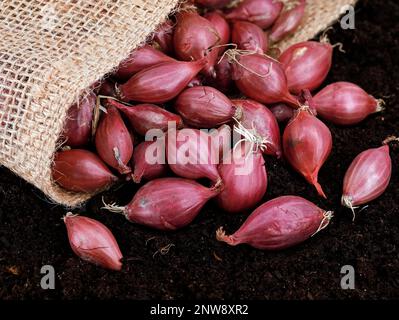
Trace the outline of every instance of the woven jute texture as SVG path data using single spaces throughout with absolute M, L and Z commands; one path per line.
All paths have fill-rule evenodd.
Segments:
M 51 178 L 51 166 L 69 106 L 91 85 L 113 69 L 136 47 L 144 41 L 178 4 L 177 0 L 1 0 L 0 8 L 0 163 L 40 189 L 52 201 L 71 207 L 78 205 L 92 196 L 87 194 L 76 194 L 67 192 L 56 185 Z M 334 22 L 340 16 L 342 5 L 353 4 L 356 0 L 338 0 L 334 1 L 308 0 L 308 6 L 305 20 L 297 34 L 280 44 L 284 48 L 290 44 L 310 38 Z

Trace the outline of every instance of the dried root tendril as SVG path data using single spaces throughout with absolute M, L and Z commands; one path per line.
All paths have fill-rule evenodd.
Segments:
M 122 174 L 126 174 L 131 172 L 131 168 L 124 164 L 122 160 L 121 161 L 120 153 L 119 149 L 116 147 L 113 148 L 114 157 L 118 164 L 120 168 Z
M 223 227 L 221 227 L 217 229 L 216 234 L 216 239 L 219 241 L 224 242 L 232 246 L 239 244 L 236 240 L 232 235 L 226 235 L 225 230 L 224 232 Z
M 218 261 L 221 262 L 224 260 L 218 256 L 214 250 L 213 254 L 214 258 Z
M 326 29 L 320 37 L 319 40 L 322 43 L 330 44 L 332 47 L 333 48 L 338 47 L 338 50 L 343 53 L 347 53 L 346 52 L 343 48 L 343 44 L 339 42 L 334 44 L 331 44 L 331 42 L 329 38 L 328 37 L 327 33 L 328 31 L 333 29 L 334 28 L 330 27 Z
M 113 150 L 114 156 L 116 160 L 120 166 L 124 166 L 123 162 L 121 161 L 119 149 L 116 147 L 114 147 Z
M 67 212 L 66 215 L 61 218 L 65 223 L 66 218 L 70 217 L 74 217 L 78 216 L 78 214 L 74 214 L 71 212 Z
M 64 144 L 68 143 L 66 142 L 68 141 L 64 141 L 60 144 L 61 145 L 57 147 L 56 150 L 67 151 L 68 151 L 73 149 L 69 146 Z
M 115 94 L 120 100 L 124 100 L 125 97 L 124 96 L 122 93 L 122 92 L 119 85 L 116 82 L 115 84 Z M 113 98 L 116 100 L 118 99 Z
M 153 254 L 153 259 L 159 252 L 161 255 L 165 255 L 168 254 L 171 248 L 175 246 L 173 243 L 171 243 L 163 247 L 158 250 Z
M 236 49 L 239 47 L 236 44 L 232 43 L 228 43 L 226 44 L 216 45 L 209 48 L 208 51 L 210 51 L 214 49 L 226 47 L 230 47 L 228 46 L 234 47 L 231 49 Z M 220 64 L 225 55 L 223 54 L 219 59 L 217 63 L 218 64 Z
M 223 180 L 220 177 L 215 184 L 211 187 L 211 191 L 212 190 L 216 192 L 221 192 L 223 190 L 224 186 Z
M 297 110 L 297 114 L 299 114 L 300 111 L 305 111 L 309 113 L 314 116 L 316 116 L 314 112 L 313 112 L 311 107 L 309 105 L 305 104 L 301 104 L 298 109 L 295 110 Z
M 257 131 L 254 126 L 254 124 L 252 121 L 252 129 L 248 129 L 243 126 L 242 123 L 235 118 L 233 118 L 236 123 L 233 130 L 242 136 L 244 137 L 238 141 L 235 145 L 233 149 L 233 151 L 237 149 L 237 148 L 241 143 L 242 142 L 250 142 L 251 146 L 250 150 L 252 150 L 252 153 L 256 153 L 259 149 L 260 150 L 264 153 L 267 149 L 267 144 L 269 144 L 272 142 L 267 138 L 269 137 L 263 137 L 258 134 Z M 250 153 L 248 153 L 246 157 L 248 157 Z
M 327 211 L 323 213 L 323 218 L 318 228 L 315 233 L 312 234 L 312 237 L 322 230 L 326 228 L 329 224 L 334 215 L 334 212 L 332 211 Z
M 241 119 L 243 116 L 243 111 L 241 107 L 236 107 L 235 113 L 233 118 L 237 121 L 237 120 L 241 120 Z
M 221 227 L 217 229 L 216 234 L 216 238 L 218 241 L 225 242 L 228 237 L 223 229 L 223 227 Z
M 220 45 L 220 47 L 228 46 L 232 46 L 234 48 L 226 50 L 220 58 L 218 62 L 216 63 L 219 64 L 220 64 L 222 60 L 226 57 L 226 52 L 230 50 L 238 50 L 238 48 L 237 44 L 233 43 L 228 43 L 230 44 Z M 230 63 L 231 63 L 229 59 L 228 61 Z
M 336 44 L 332 45 L 333 48 L 338 47 L 338 50 L 343 53 L 347 53 L 346 52 L 343 47 L 343 43 L 337 42 L 339 43 L 334 43 Z
M 145 245 L 147 246 L 149 242 L 157 238 L 154 236 L 149 238 L 145 241 Z
M 351 196 L 345 195 L 343 195 L 341 201 L 342 204 L 352 210 L 353 217 L 352 221 L 354 221 L 356 217 L 355 209 L 360 208 L 357 206 L 353 206 L 352 201 L 352 200 Z
M 377 105 L 375 113 L 376 112 L 381 112 L 385 110 L 385 108 L 386 102 L 382 99 L 376 99 Z
M 391 135 L 393 136 L 388 136 L 382 143 L 383 145 L 387 145 L 392 142 L 399 142 L 399 138 L 396 138 L 398 137 Z
M 125 207 L 123 206 L 117 206 L 116 203 L 112 203 L 108 204 L 105 202 L 104 197 L 102 197 L 102 200 L 104 207 L 101 207 L 101 209 L 104 209 L 114 213 L 119 213 L 125 215 Z

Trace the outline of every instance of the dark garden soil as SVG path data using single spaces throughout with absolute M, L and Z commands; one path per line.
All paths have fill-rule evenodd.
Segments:
M 399 2 L 395 0 L 385 1 L 360 1 L 356 11 L 356 30 L 342 30 L 337 24 L 329 33 L 332 42 L 343 42 L 346 54 L 335 51 L 333 67 L 326 83 L 342 80 L 355 82 L 372 94 L 386 100 L 386 111 L 370 117 L 360 125 L 344 129 L 329 124 L 334 140 L 333 153 L 320 172 L 320 181 L 328 196 L 328 200 L 320 199 L 309 185 L 284 162 L 269 158 L 266 160 L 269 179 L 269 185 L 265 201 L 281 195 L 296 194 L 311 200 L 323 208 L 335 211 L 335 217 L 328 228 L 302 245 L 280 252 L 263 252 L 246 246 L 230 247 L 215 240 L 215 230 L 222 225 L 231 233 L 244 221 L 246 214 L 230 215 L 222 212 L 210 202 L 192 225 L 183 230 L 172 233 L 163 233 L 129 223 L 121 216 L 100 211 L 101 196 L 94 198 L 85 207 L 77 211 L 95 218 L 109 226 L 117 238 L 125 257 L 123 272 L 109 272 L 78 259 L 70 249 L 65 228 L 61 218 L 66 212 L 65 208 L 48 203 L 41 192 L 3 168 L 0 175 L 0 299 L 155 299 L 340 299 L 399 299 L 399 146 L 392 147 L 393 173 L 391 183 L 386 193 L 360 213 L 353 224 L 351 212 L 339 206 L 343 175 L 352 159 L 363 150 L 378 146 L 387 135 L 399 133 Z M 48 263 L 56 270 L 56 290 L 42 290 L 40 286 L 40 268 Z M 340 270 L 343 265 L 352 265 L 356 272 L 356 290 L 342 290 L 340 286 Z M 129 184 L 105 195 L 106 200 L 126 204 L 135 192 L 135 187 Z M 169 253 L 162 249 L 170 245 Z

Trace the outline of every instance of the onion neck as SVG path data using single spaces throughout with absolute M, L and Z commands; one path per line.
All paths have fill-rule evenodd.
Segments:
M 230 245 L 234 246 L 238 244 L 236 240 L 235 240 L 233 235 L 226 235 L 224 229 L 223 231 L 223 227 L 220 227 L 216 232 L 216 239 L 219 241 L 224 242 Z

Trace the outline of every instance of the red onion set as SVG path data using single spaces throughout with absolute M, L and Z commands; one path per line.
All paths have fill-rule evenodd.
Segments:
M 227 155 L 228 159 L 219 165 L 218 170 L 224 186 L 221 192 L 217 197 L 219 207 L 227 212 L 233 213 L 242 212 L 252 208 L 258 204 L 266 193 L 267 185 L 267 175 L 265 166 L 265 162 L 260 151 L 252 152 L 249 144 L 240 144 Z
M 218 32 L 213 23 L 207 19 L 201 16 L 195 11 L 183 10 L 176 15 L 177 23 L 174 32 L 174 46 L 176 54 L 180 59 L 188 61 L 193 60 L 205 59 L 206 63 L 201 69 L 203 73 L 214 78 L 215 74 L 214 67 L 216 63 L 219 51 L 215 46 L 221 45 L 221 37 Z
M 113 205 L 105 205 L 105 208 L 113 212 L 117 212 L 123 214 L 129 221 L 162 230 L 175 230 L 183 227 L 189 224 L 199 213 L 201 209 L 210 199 L 214 197 L 220 192 L 218 188 L 207 188 L 192 180 L 180 178 L 164 178 L 156 179 L 146 183 L 134 196 L 131 202 L 124 207 L 120 207 Z
M 248 97 L 262 103 L 269 104 L 281 102 L 289 103 L 294 106 L 298 105 L 297 99 L 289 92 L 287 78 L 279 62 L 263 54 L 255 53 L 240 52 L 239 50 L 229 49 L 226 53 L 230 60 L 232 65 L 232 77 L 236 85 L 241 92 Z
M 359 123 L 371 114 L 382 111 L 383 107 L 383 101 L 375 99 L 375 98 L 364 91 L 363 89 L 356 85 L 348 82 L 337 82 L 327 86 L 317 93 L 313 98 L 313 102 L 318 114 L 320 117 L 338 125 L 353 125 Z
M 229 10 L 225 16 L 227 20 L 236 20 L 247 21 L 255 24 L 264 29 L 271 27 L 276 21 L 280 14 L 282 10 L 284 5 L 281 1 L 271 0 L 245 0 L 237 4 L 230 10 Z
M 298 28 L 304 15 L 306 6 L 306 0 L 298 0 L 299 3 L 294 7 L 281 13 L 275 22 L 271 30 L 270 36 L 271 42 L 278 42 L 294 31 Z
M 264 145 L 264 153 L 268 155 L 273 155 L 279 158 L 282 154 L 280 138 L 280 130 L 276 119 L 272 112 L 265 106 L 258 102 L 250 100 L 238 99 L 232 101 L 235 105 L 241 108 L 242 112 L 241 124 L 246 128 L 253 130 L 252 134 L 259 143 L 260 144 Z
M 158 147 L 158 141 L 144 141 L 135 147 L 132 160 L 132 167 L 134 167 L 132 174 L 132 178 L 135 183 L 139 183 L 143 180 L 152 180 L 166 175 L 168 168 L 165 162 L 165 153 L 161 151 L 164 149 Z
M 131 169 L 128 164 L 133 154 L 133 140 L 118 110 L 113 106 L 109 106 L 103 114 L 97 129 L 95 139 L 96 150 L 101 159 L 107 164 L 113 168 L 118 170 L 120 174 L 126 174 L 131 172 Z
M 297 196 L 282 196 L 266 202 L 251 213 L 241 227 L 233 235 L 226 235 L 222 228 L 219 228 L 216 233 L 217 239 L 233 246 L 245 243 L 259 249 L 272 250 L 283 249 L 302 242 L 309 238 L 328 226 L 333 214 L 332 212 L 321 209 L 309 201 Z
M 173 40 L 174 23 L 170 20 L 167 20 L 160 25 L 159 25 L 155 32 L 154 32 L 152 45 L 156 48 L 159 48 L 159 50 L 167 54 L 173 54 L 174 51 Z
M 118 179 L 110 170 L 102 160 L 95 154 L 87 150 L 81 149 L 71 149 L 57 152 L 54 158 L 54 164 L 52 174 L 54 181 L 67 190 L 77 192 L 94 193 L 110 187 Z
M 296 43 L 282 52 L 270 46 L 293 33 L 301 25 L 306 9 L 306 1 L 300 0 L 289 6 L 278 0 L 197 0 L 185 4 L 179 12 L 160 25 L 146 44 L 136 49 L 102 82 L 96 83 L 94 92 L 85 93 L 70 109 L 61 137 L 60 148 L 55 155 L 52 177 L 59 186 L 70 192 L 97 193 L 119 184 L 139 184 L 129 203 L 104 203 L 104 209 L 123 214 L 130 222 L 165 231 L 174 231 L 191 224 L 208 202 L 215 202 L 221 212 L 249 214 L 245 222 L 235 233 L 228 235 L 221 228 L 217 232 L 217 239 L 233 246 L 244 243 L 259 249 L 272 250 L 288 248 L 309 239 L 328 226 L 333 214 L 300 197 L 291 195 L 270 199 L 274 178 L 271 171 L 269 182 L 267 169 L 272 156 L 286 162 L 314 187 L 319 195 L 325 198 L 333 192 L 327 179 L 319 180 L 319 174 L 333 149 L 333 136 L 322 120 L 341 126 L 355 125 L 374 113 L 381 111 L 383 103 L 356 85 L 348 82 L 336 82 L 321 88 L 331 68 L 334 47 L 326 40 Z M 389 185 L 392 167 L 388 144 L 398 140 L 390 136 L 381 147 L 367 150 L 357 156 L 348 169 L 343 182 L 342 205 L 353 210 L 379 197 Z M 68 214 L 64 219 L 72 249 L 81 258 L 111 270 L 120 270 L 122 254 L 110 230 L 94 219 Z
M 351 209 L 355 218 L 355 213 L 354 208 L 367 203 L 377 198 L 385 191 L 389 184 L 391 177 L 392 167 L 392 163 L 389 151 L 389 143 L 393 141 L 399 141 L 399 139 L 395 137 L 389 137 L 383 142 L 383 146 L 366 150 L 360 153 L 352 162 L 346 172 L 343 183 L 343 188 L 341 201 L 343 205 Z
M 231 122 L 233 118 L 240 120 L 243 111 L 238 107 L 234 106 L 231 100 L 218 90 L 207 86 L 194 86 L 196 87 L 189 88 L 180 94 L 175 103 L 175 109 L 181 116 L 186 124 L 198 128 L 213 128 L 225 123 Z
M 149 45 L 146 45 L 142 47 L 133 51 L 128 58 L 121 63 L 114 75 L 117 80 L 121 82 L 124 82 L 128 80 L 136 73 L 144 69 L 149 67 L 154 66 L 163 62 L 173 61 L 174 59 L 160 51 Z
M 255 24 L 249 22 L 243 21 L 234 22 L 232 30 L 232 42 L 238 45 L 238 49 L 247 50 L 262 54 L 267 52 L 269 45 L 268 40 L 268 36 L 260 27 Z
M 122 254 L 117 243 L 115 238 L 109 229 L 101 223 L 93 219 L 87 217 L 75 215 L 71 213 L 67 213 L 63 219 L 66 226 L 70 245 L 74 252 L 82 259 L 93 263 L 105 268 L 117 271 L 121 270 L 122 266 Z
M 219 159 L 219 149 L 214 144 L 210 143 L 210 136 L 205 132 L 195 129 L 184 129 L 176 132 L 172 131 L 168 132 L 166 149 L 167 155 L 167 161 L 171 170 L 178 176 L 195 180 L 195 179 L 206 178 L 217 184 L 221 184 L 221 179 L 217 168 L 217 164 Z
M 288 88 L 291 92 L 299 94 L 302 90 L 307 89 L 311 91 L 319 87 L 323 82 L 327 76 L 332 64 L 333 47 L 327 42 L 306 41 L 294 45 L 290 47 L 280 55 L 279 60 L 287 77 Z
M 92 120 L 96 103 L 96 98 L 95 94 L 91 93 L 91 94 L 83 96 L 77 103 L 71 106 L 68 112 L 67 119 L 66 123 L 65 123 L 63 135 L 68 145 L 75 148 L 84 146 L 88 144 L 91 136 Z
M 332 148 L 332 136 L 330 131 L 326 125 L 312 114 L 309 108 L 305 108 L 298 110 L 286 127 L 283 136 L 283 146 L 284 154 L 288 162 L 310 183 L 315 187 L 320 196 L 327 198 L 321 186 L 318 181 L 318 174 L 321 167 L 327 159 L 331 152 Z

